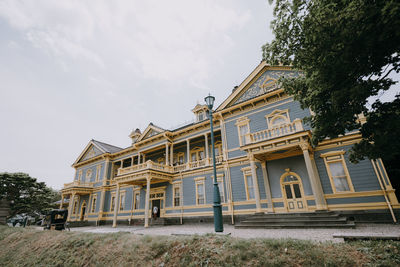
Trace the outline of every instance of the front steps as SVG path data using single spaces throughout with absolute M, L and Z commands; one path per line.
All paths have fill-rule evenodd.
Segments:
M 293 213 L 269 213 L 271 214 L 258 213 L 251 215 L 244 219 L 237 225 L 235 225 L 235 228 L 240 229 L 263 228 L 268 229 L 295 228 L 355 228 L 354 222 L 348 221 L 346 217 L 335 212 L 329 211 L 325 211 L 321 212 Z

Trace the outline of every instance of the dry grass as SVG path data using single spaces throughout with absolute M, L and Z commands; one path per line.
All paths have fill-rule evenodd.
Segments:
M 400 266 L 400 242 L 360 242 L 336 244 L 328 242 L 320 243 L 286 239 L 282 240 L 272 239 L 243 239 L 212 235 L 183 237 L 139 236 L 127 233 L 94 234 L 73 232 L 39 231 L 32 229 L 14 229 L 6 227 L 0 227 L 0 266 Z

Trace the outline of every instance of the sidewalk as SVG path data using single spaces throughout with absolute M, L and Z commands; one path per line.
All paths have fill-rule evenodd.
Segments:
M 229 235 L 233 237 L 248 238 L 275 238 L 279 239 L 284 238 L 300 239 L 304 240 L 321 241 L 329 241 L 340 242 L 344 240 L 341 238 L 334 238 L 333 235 L 366 235 L 385 236 L 389 235 L 394 236 L 400 236 L 400 226 L 391 224 L 367 224 L 363 225 L 357 225 L 357 229 L 236 229 L 231 225 L 224 225 L 224 230 L 223 235 Z M 113 228 L 110 226 L 88 227 L 83 227 L 71 228 L 71 231 L 81 232 L 100 233 L 128 232 L 139 235 L 201 235 L 214 233 L 214 224 L 185 224 L 183 225 L 161 226 L 154 226 L 147 228 L 140 226 L 120 226 Z

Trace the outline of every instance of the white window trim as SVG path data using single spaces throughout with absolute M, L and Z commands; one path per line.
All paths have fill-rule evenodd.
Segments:
M 206 205 L 206 194 L 205 181 L 205 177 L 199 177 L 194 179 L 195 181 L 196 197 L 196 205 L 201 206 Z M 198 185 L 199 185 L 202 184 L 203 186 L 204 203 L 203 204 L 199 204 L 198 201 L 199 200 L 198 195 Z
M 265 116 L 267 123 L 269 129 L 273 128 L 281 124 L 286 124 L 290 123 L 289 110 L 290 109 L 281 110 L 277 109 L 272 112 L 268 114 Z M 282 123 L 274 125 L 273 123 L 276 118 L 282 118 L 286 121 L 283 123 Z
M 344 158 L 344 154 L 347 153 L 343 150 L 339 150 L 341 151 L 331 151 L 320 155 L 324 160 L 325 165 L 331 185 L 332 190 L 334 194 L 340 194 L 352 192 L 355 192 L 349 172 Z M 343 167 L 346 178 L 350 191 L 337 191 L 336 188 L 334 181 L 329 165 L 329 163 L 334 163 L 337 162 L 341 162 Z
M 241 169 L 242 173 L 243 171 L 243 176 L 245 188 L 246 194 L 246 200 L 251 201 L 251 200 L 255 200 L 255 198 L 249 198 L 249 193 L 247 181 L 247 176 L 250 176 L 252 180 L 253 179 L 252 174 L 251 167 L 249 166 Z M 255 197 L 255 186 L 253 183 L 253 193 Z
M 182 205 L 182 185 L 181 181 L 178 181 L 173 183 L 172 200 L 172 206 L 175 207 L 181 207 Z M 177 206 L 175 204 L 175 189 L 178 188 L 179 190 L 179 204 L 181 205 Z
M 248 132 L 247 133 L 245 136 L 250 134 L 250 127 L 249 122 L 251 121 L 247 118 L 249 117 L 242 117 L 238 118 L 235 124 L 237 127 L 238 134 L 240 147 L 247 144 L 243 144 L 242 137 L 240 130 L 240 127 L 243 126 L 247 125 Z M 245 138 L 246 140 L 246 137 Z

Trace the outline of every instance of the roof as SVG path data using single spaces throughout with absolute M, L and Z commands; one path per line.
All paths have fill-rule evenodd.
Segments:
M 92 139 L 92 142 L 103 150 L 104 152 L 109 153 L 114 153 L 119 151 L 123 149 L 122 148 L 105 143 L 95 140 Z

